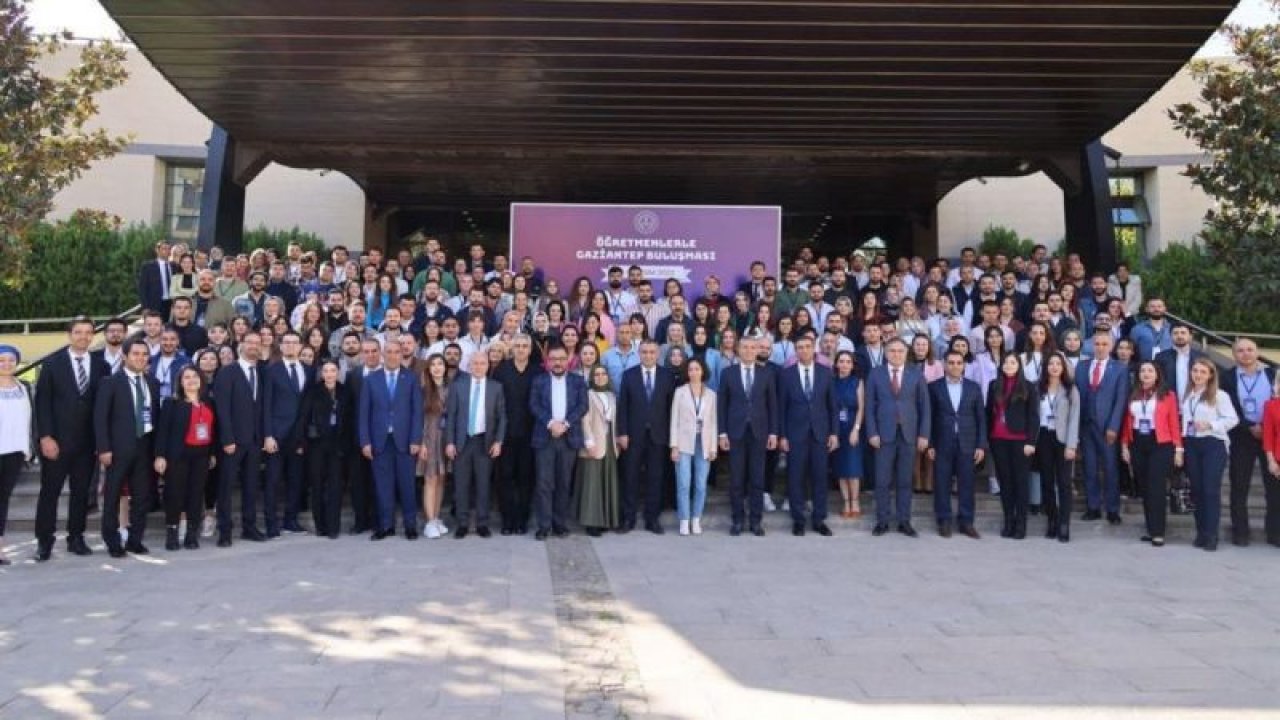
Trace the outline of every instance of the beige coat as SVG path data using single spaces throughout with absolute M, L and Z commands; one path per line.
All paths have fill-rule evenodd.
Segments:
M 697 418 L 693 394 L 688 385 L 683 385 L 675 391 L 671 410 L 670 431 L 670 446 L 683 454 L 690 454 L 694 453 Z M 715 392 L 704 386 L 701 404 L 701 416 L 703 421 L 701 438 L 703 455 L 708 461 L 716 456 L 718 432 L 717 419 L 717 400 Z
M 603 393 L 595 391 L 588 391 L 588 410 L 583 419 L 584 448 L 579 452 L 579 457 L 598 460 L 605 457 L 609 439 L 616 438 L 617 412 L 616 398 L 613 393 Z

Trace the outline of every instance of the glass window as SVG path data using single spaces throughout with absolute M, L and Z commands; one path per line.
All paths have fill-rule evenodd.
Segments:
M 166 232 L 171 239 L 190 243 L 195 241 L 198 230 L 204 178 L 204 166 L 178 165 L 166 165 L 165 176 L 166 180 L 163 224 Z

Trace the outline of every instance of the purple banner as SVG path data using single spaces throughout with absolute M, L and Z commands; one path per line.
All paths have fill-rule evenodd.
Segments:
M 577 277 L 586 276 L 598 287 L 606 280 L 608 267 L 639 265 L 654 285 L 655 296 L 662 297 L 661 281 L 673 277 L 685 284 L 687 295 L 699 297 L 706 277 L 714 274 L 720 281 L 722 294 L 732 295 L 740 283 L 747 282 L 751 261 L 762 260 L 770 275 L 776 275 L 780 261 L 781 207 L 545 204 L 511 204 L 511 237 L 510 258 L 516 267 L 523 256 L 532 256 L 543 271 L 544 278 L 557 280 L 563 294 Z

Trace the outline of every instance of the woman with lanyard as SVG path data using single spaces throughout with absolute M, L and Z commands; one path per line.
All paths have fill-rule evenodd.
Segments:
M 1026 491 L 1031 459 L 1035 452 L 1040 429 L 1039 415 L 1040 409 L 1039 391 L 1023 377 L 1021 361 L 1015 353 L 1007 353 L 999 362 L 999 375 L 990 382 L 986 398 L 987 418 L 991 449 L 998 477 L 1003 477 L 1001 500 L 1004 519 L 1001 537 L 1022 540 L 1026 535 L 1027 497 Z M 1001 329 L 993 327 L 986 333 L 989 339 L 993 333 L 999 334 Z
M 1121 460 L 1130 467 L 1143 495 L 1146 533 L 1141 539 L 1157 548 L 1164 545 L 1168 504 L 1167 495 L 1167 478 L 1175 466 L 1182 467 L 1184 454 L 1176 393 L 1165 386 L 1158 367 L 1153 361 L 1143 361 L 1138 368 L 1138 381 L 1133 388 L 1121 430 Z
M 1269 472 L 1274 476 L 1280 475 L 1280 373 L 1278 373 L 1272 389 L 1272 396 L 1264 406 L 1262 426 L 1262 442 Z
M 356 414 L 347 389 L 339 380 L 341 372 L 336 360 L 328 359 L 322 361 L 315 376 L 317 380 L 306 389 L 298 419 L 304 435 L 303 449 L 310 492 L 310 504 L 315 534 L 333 539 L 339 538 L 344 471 L 345 451 L 349 444 L 346 440 L 353 429 Z M 443 366 L 443 357 L 437 354 L 428 364 Z
M 1039 384 L 1045 359 L 1056 352 L 1051 333 L 1046 325 L 1036 322 L 1031 324 L 1026 333 L 1026 351 L 1021 355 L 1024 377 L 1033 384 Z M 1030 514 L 1038 515 L 1042 507 L 1043 498 L 1042 489 L 1043 484 L 1038 470 L 1034 464 L 1029 477 L 1028 497 Z
M 717 408 L 716 393 L 707 386 L 708 371 L 705 363 L 697 358 L 687 361 L 685 368 L 686 383 L 676 389 L 672 402 L 670 422 L 670 441 L 671 457 L 676 469 L 676 501 L 680 535 L 702 535 L 701 520 L 706 500 L 708 471 L 717 454 Z
M 775 329 L 775 339 L 772 345 L 769 359 L 770 363 L 780 368 L 785 367 L 792 363 L 795 358 L 795 347 L 792 339 L 793 321 L 792 316 L 784 314 L 778 318 Z
M 1036 444 L 1036 459 L 1047 520 L 1046 538 L 1056 538 L 1064 544 L 1070 541 L 1070 518 L 1072 510 L 1072 466 L 1078 449 L 1081 406 L 1078 389 L 1074 385 L 1068 363 L 1059 353 L 1047 354 L 1038 382 L 1040 397 L 1040 432 Z
M 583 419 L 583 432 L 584 446 L 579 453 L 573 505 L 577 519 L 590 537 L 598 537 L 606 530 L 620 526 L 620 489 L 615 442 L 616 432 L 617 401 L 612 389 L 607 369 L 597 364 L 590 371 L 588 401 L 588 410 Z
M 167 551 L 199 548 L 200 518 L 204 515 L 205 490 L 214 450 L 213 439 L 215 417 L 213 407 L 207 396 L 204 377 L 195 366 L 189 365 L 181 369 L 176 379 L 173 396 L 165 401 L 156 426 L 154 470 L 164 477 L 164 505 Z M 185 539 L 179 543 L 179 521 L 184 513 L 186 517 Z
M 20 360 L 20 351 L 12 345 L 0 345 L 0 565 L 9 565 L 10 561 L 4 554 L 4 538 L 8 516 L 10 499 L 22 468 L 33 458 L 34 402 L 34 394 L 29 384 L 18 379 L 15 374 Z
M 844 504 L 842 518 L 855 519 L 861 517 L 860 498 L 861 479 L 864 475 L 863 449 L 860 445 L 860 435 L 864 417 L 864 387 L 856 372 L 856 360 L 854 354 L 847 351 L 840 351 L 835 356 L 833 391 L 837 414 L 839 444 L 832 459 L 832 472 L 837 478 Z
M 1199 358 L 1192 361 L 1189 373 L 1190 383 L 1181 407 L 1184 454 L 1184 462 L 1191 485 L 1191 491 L 1195 506 L 1196 538 L 1193 546 L 1212 552 L 1217 550 L 1221 510 L 1221 493 L 1222 479 L 1228 460 L 1229 441 L 1228 434 L 1240 421 L 1229 397 L 1219 391 L 1216 367 L 1208 359 Z

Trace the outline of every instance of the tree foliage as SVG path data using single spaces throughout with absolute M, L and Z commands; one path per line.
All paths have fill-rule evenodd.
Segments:
M 1189 166 L 1184 173 L 1215 201 L 1216 206 L 1207 213 L 1201 237 L 1213 260 L 1225 266 L 1236 280 L 1229 288 L 1233 299 L 1258 307 L 1280 307 L 1280 224 L 1276 215 L 1280 202 L 1280 73 L 1280 24 L 1253 28 L 1230 25 L 1223 27 L 1237 57 L 1233 62 L 1195 61 L 1191 67 L 1192 75 L 1201 85 L 1198 102 L 1178 104 L 1168 112 L 1176 127 L 1206 151 L 1208 161 Z M 1280 1 L 1271 4 L 1280 9 Z
M 24 0 L 0 0 L 0 111 L 0 227 L 0 278 L 9 285 L 21 284 L 21 268 L 29 247 L 29 231 L 51 211 L 54 196 L 81 175 L 92 163 L 121 151 L 130 139 L 86 126 L 98 112 L 96 96 L 126 81 L 125 50 L 111 42 L 93 42 L 82 47 L 78 64 L 61 78 L 49 77 L 38 69 L 38 61 L 62 50 L 71 35 L 37 36 L 29 25 Z

